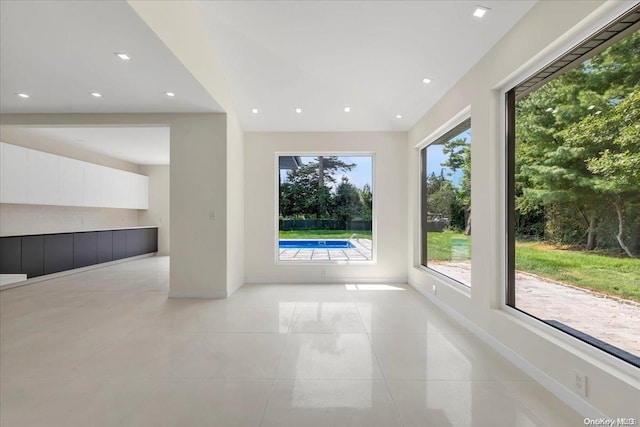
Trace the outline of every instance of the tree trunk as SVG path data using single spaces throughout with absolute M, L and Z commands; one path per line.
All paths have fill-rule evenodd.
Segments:
M 471 210 L 469 209 L 466 210 L 467 216 L 467 218 L 465 230 L 465 235 L 471 235 Z
M 594 250 L 596 246 L 596 228 L 597 222 L 595 213 L 589 219 L 588 227 L 587 232 L 587 237 L 586 250 L 589 251 Z
M 324 213 L 324 207 L 325 203 L 324 196 L 324 160 L 323 156 L 319 156 L 318 159 L 318 213 L 316 217 L 321 218 Z
M 616 210 L 618 218 L 618 234 L 615 236 L 620 246 L 629 257 L 634 258 L 633 254 L 625 244 L 623 240 L 623 233 L 624 229 L 623 216 L 622 208 L 619 202 L 615 201 L 613 204 Z

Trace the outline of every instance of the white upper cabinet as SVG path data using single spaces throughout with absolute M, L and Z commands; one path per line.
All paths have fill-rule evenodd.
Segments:
M 102 166 L 99 166 L 99 175 L 100 189 L 102 201 L 102 206 L 107 207 L 111 207 L 115 208 L 119 207 L 116 203 L 116 190 L 114 186 L 114 169 Z
M 119 208 L 134 209 L 148 209 L 148 177 L 120 170 L 72 159 L 0 142 L 0 203 L 6 203 Z
M 58 186 L 59 182 L 59 157 L 48 153 L 34 150 L 28 150 L 27 157 L 27 173 L 28 177 L 27 184 L 28 204 L 57 205 L 59 198 Z
M 133 197 L 134 208 L 139 209 L 148 209 L 148 177 L 143 176 L 134 174 Z
M 99 166 L 94 164 L 83 162 L 84 170 L 84 194 L 85 206 L 92 207 L 103 207 L 103 202 L 101 190 L 102 190 L 100 172 Z
M 85 206 L 84 177 L 84 162 L 64 157 L 59 157 L 59 195 L 58 204 L 64 206 Z
M 129 181 L 129 173 L 121 170 L 113 170 L 114 172 L 115 203 L 115 206 L 131 208 L 132 205 L 131 200 L 131 193 Z
M 0 154 L 1 158 L 0 163 L 0 203 L 12 203 L 21 204 L 28 203 L 27 186 L 27 149 L 25 148 L 4 143 L 0 143 Z

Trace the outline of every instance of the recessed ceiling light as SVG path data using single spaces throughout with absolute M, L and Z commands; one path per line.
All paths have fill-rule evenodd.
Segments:
M 257 108 L 253 108 L 252 111 L 253 114 L 258 114 L 258 112 L 259 112 Z
M 349 108 L 348 106 L 344 108 L 344 112 L 350 112 L 350 106 Z
M 394 116 L 398 119 L 401 119 L 402 117 L 402 115 L 400 114 L 396 114 L 396 116 Z
M 431 83 L 431 79 L 429 78 L 425 78 L 421 81 L 426 84 L 427 84 Z
M 479 18 L 481 18 L 488 12 L 489 8 L 484 7 L 480 6 L 477 6 L 473 13 L 473 16 Z
M 91 92 L 91 95 L 96 98 L 100 98 L 103 96 L 100 93 L 96 92 Z
M 299 114 L 302 113 L 302 109 L 301 108 L 297 108 L 296 107 L 295 112 Z
M 124 61 L 127 61 L 131 59 L 126 53 L 114 53 L 117 57 Z
M 174 97 L 176 96 L 175 93 L 171 92 L 165 92 L 165 95 L 168 97 Z
M 21 98 L 25 98 L 24 99 L 31 97 L 28 94 L 24 93 L 16 93 L 17 96 Z

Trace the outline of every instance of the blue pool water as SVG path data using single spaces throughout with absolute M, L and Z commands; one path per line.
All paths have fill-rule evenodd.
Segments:
M 355 248 L 355 246 L 350 242 L 346 240 L 279 240 L 279 248 L 288 249 L 342 249 Z

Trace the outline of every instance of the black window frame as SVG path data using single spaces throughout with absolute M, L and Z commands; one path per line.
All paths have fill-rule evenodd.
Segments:
M 517 307 L 515 295 L 516 282 L 515 277 L 515 210 L 516 116 L 515 112 L 516 101 L 577 66 L 586 60 L 596 55 L 618 41 L 626 37 L 640 29 L 640 4 L 637 4 L 608 24 L 593 33 L 568 51 L 527 78 L 515 85 L 505 92 L 504 102 L 505 110 L 505 199 L 505 257 L 505 276 L 506 280 L 504 299 L 507 306 L 534 319 L 611 355 L 636 367 L 640 367 L 640 357 L 626 352 L 598 339 L 567 326 L 563 327 L 553 322 L 549 322 Z

